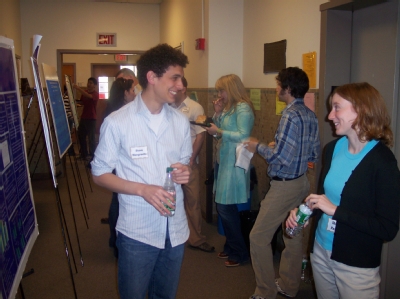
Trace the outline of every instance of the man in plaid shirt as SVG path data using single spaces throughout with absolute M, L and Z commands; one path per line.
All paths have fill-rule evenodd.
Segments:
M 246 143 L 248 151 L 256 152 L 266 159 L 268 166 L 268 175 L 270 179 L 270 189 L 261 204 L 258 216 L 250 235 L 251 253 L 252 262 L 256 280 L 256 285 L 255 293 L 249 298 L 253 299 L 276 298 L 277 292 L 289 297 L 294 297 L 297 293 L 300 283 L 302 259 L 302 234 L 293 238 L 288 237 L 284 235 L 285 248 L 282 252 L 279 273 L 280 278 L 275 279 L 271 246 L 271 241 L 277 229 L 287 217 L 290 210 L 300 205 L 309 193 L 310 185 L 306 174 L 308 162 L 316 162 L 320 152 L 318 121 L 316 115 L 304 103 L 304 96 L 309 88 L 309 81 L 305 72 L 297 67 L 291 67 L 281 70 L 277 77 L 277 92 L 280 100 L 288 105 L 284 110 L 273 142 L 266 145 L 251 137 Z

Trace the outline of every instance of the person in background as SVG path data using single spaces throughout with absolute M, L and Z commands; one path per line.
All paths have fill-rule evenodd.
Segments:
M 301 279 L 302 252 L 302 234 L 293 238 L 283 235 L 285 247 L 281 255 L 279 271 L 280 279 L 275 279 L 275 273 L 271 245 L 273 237 L 279 226 L 283 224 L 289 212 L 303 201 L 309 193 L 310 185 L 306 173 L 308 166 L 308 162 L 316 162 L 320 153 L 320 145 L 317 115 L 304 105 L 304 97 L 309 88 L 309 82 L 306 72 L 296 67 L 290 67 L 280 71 L 276 77 L 277 85 L 276 91 L 280 100 L 288 105 L 284 110 L 275 135 L 274 141 L 268 144 L 260 143 L 256 138 L 251 138 L 244 143 L 249 151 L 259 153 L 268 163 L 268 175 L 270 179 L 270 189 L 261 203 L 259 212 L 255 223 L 250 234 L 250 248 L 252 263 L 256 280 L 256 289 L 250 299 L 275 299 L 278 292 L 288 297 L 293 297 L 297 294 Z
M 379 92 L 368 83 L 351 83 L 336 88 L 330 98 L 331 110 L 327 118 L 333 123 L 336 135 L 342 136 L 326 145 L 319 194 L 310 194 L 306 199 L 306 203 L 314 212 L 316 224 L 313 251 L 311 255 L 311 262 L 317 294 L 319 299 L 341 298 L 345 299 L 360 298 L 379 299 L 380 267 L 382 244 L 394 239 L 399 229 L 400 189 L 400 174 L 395 157 L 389 147 L 393 145 L 393 136 L 390 126 L 390 118 L 383 99 Z M 287 220 L 287 226 L 295 227 L 295 209 Z
M 134 91 L 135 87 L 134 82 L 132 79 L 117 78 L 113 83 L 111 87 L 109 97 L 107 101 L 107 104 L 105 112 L 105 117 L 106 117 L 113 112 L 119 109 L 126 104 L 134 100 L 136 96 Z
M 215 248 L 206 242 L 206 237 L 201 234 L 202 217 L 200 201 L 199 168 L 199 159 L 198 157 L 205 138 L 205 129 L 197 125 L 191 125 L 190 129 L 193 151 L 189 164 L 192 170 L 189 181 L 187 184 L 182 185 L 186 215 L 187 216 L 190 233 L 188 241 L 190 247 L 198 249 L 207 252 L 213 252 Z M 191 121 L 195 121 L 199 115 L 204 115 L 204 109 L 200 104 L 186 96 L 187 84 L 187 80 L 183 77 L 182 79 L 183 89 L 176 92 L 175 101 L 171 106 L 181 111 Z
M 96 117 L 97 119 L 96 106 L 99 98 L 99 94 L 97 90 L 97 81 L 94 77 L 90 77 L 87 82 L 87 87 L 88 88 L 84 89 L 75 84 L 72 86 L 76 89 L 81 93 L 80 101 L 82 101 L 84 107 L 82 112 L 80 121 L 79 126 L 78 136 L 80 145 L 80 149 L 81 159 L 88 160 L 90 161 L 93 157 L 96 146 L 95 132 L 96 128 Z M 88 138 L 89 144 L 89 150 L 88 148 L 86 138 Z
M 183 114 L 168 105 L 175 101 L 174 96 L 182 87 L 183 68 L 188 64 L 187 56 L 180 51 L 166 44 L 161 44 L 143 53 L 137 64 L 139 81 L 144 90 L 133 101 L 108 116 L 101 127 L 100 140 L 92 163 L 93 182 L 117 193 L 120 207 L 116 229 L 118 233 L 117 243 L 118 253 L 118 282 L 120 299 L 143 298 L 165 298 L 172 299 L 176 296 L 184 250 L 184 243 L 188 240 L 189 233 L 184 206 L 181 184 L 185 184 L 189 181 L 190 173 L 189 163 L 192 152 L 189 122 Z M 172 176 L 176 189 L 176 198 L 163 189 L 167 166 L 174 168 Z M 176 209 L 173 217 L 166 206 Z M 115 168 L 116 174 L 112 173 Z
M 113 112 L 116 111 L 126 104 L 134 100 L 136 96 L 134 89 L 135 88 L 134 81 L 130 79 L 117 78 L 113 83 L 110 90 L 110 94 L 108 99 L 106 108 L 105 113 L 105 117 L 106 117 Z M 114 256 L 118 258 L 118 250 L 116 244 L 116 226 L 118 218 L 119 212 L 118 193 L 113 192 L 110 206 L 109 211 L 109 217 L 107 220 L 110 230 L 109 246 L 114 249 Z M 104 217 L 101 222 L 104 223 Z
M 135 74 L 131 69 L 127 68 L 122 68 L 117 72 L 115 77 L 118 79 L 118 78 L 131 79 L 134 81 L 134 85 L 135 87 L 138 83 L 139 84 L 138 80 Z
M 232 74 L 221 77 L 217 80 L 215 87 L 218 92 L 218 99 L 213 102 L 215 111 L 213 118 L 214 123 L 210 128 L 206 128 L 209 134 L 214 136 L 217 140 L 217 148 L 215 168 L 215 179 L 214 184 L 216 208 L 221 220 L 225 234 L 226 240 L 223 251 L 218 254 L 218 258 L 227 259 L 224 266 L 231 267 L 238 266 L 249 261 L 248 250 L 241 232 L 241 224 L 237 204 L 246 203 L 250 195 L 250 172 L 246 173 L 244 169 L 235 166 L 236 158 L 236 146 L 242 142 L 250 136 L 254 123 L 254 109 L 241 80 L 237 75 Z

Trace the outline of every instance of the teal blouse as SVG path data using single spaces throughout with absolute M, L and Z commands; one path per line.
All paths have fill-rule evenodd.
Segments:
M 234 110 L 233 106 L 228 112 L 223 113 L 218 117 L 213 116 L 213 120 L 216 126 L 223 130 L 219 146 L 219 167 L 217 179 L 214 182 L 215 202 L 221 204 L 237 204 L 247 202 L 250 195 L 250 170 L 246 174 L 244 169 L 235 166 L 236 158 L 236 146 L 250 136 L 254 123 L 254 114 L 250 106 L 245 103 L 239 103 Z

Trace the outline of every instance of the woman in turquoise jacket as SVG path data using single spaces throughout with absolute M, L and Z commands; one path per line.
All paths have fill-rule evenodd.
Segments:
M 246 173 L 244 169 L 235 166 L 236 158 L 236 149 L 237 145 L 250 136 L 254 123 L 254 109 L 241 80 L 237 75 L 231 74 L 222 77 L 218 79 L 215 86 L 218 93 L 218 99 L 213 102 L 215 111 L 213 118 L 214 123 L 210 128 L 206 128 L 209 134 L 213 135 L 217 140 L 217 148 L 216 155 L 214 188 L 217 211 L 220 217 L 226 237 L 226 242 L 224 246 L 224 250 L 218 254 L 219 258 L 227 259 L 224 264 L 228 267 L 238 266 L 249 260 L 248 251 L 241 233 L 240 219 L 237 204 L 246 203 L 250 194 L 250 172 Z

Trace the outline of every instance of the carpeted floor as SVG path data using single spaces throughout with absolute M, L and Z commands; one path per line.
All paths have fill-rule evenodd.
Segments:
M 68 162 L 67 167 L 70 189 L 74 212 L 72 213 L 66 177 L 62 176 L 58 177 L 58 186 L 72 249 L 68 244 L 71 260 L 71 269 L 68 264 L 59 215 L 57 210 L 56 193 L 51 179 L 45 179 L 33 178 L 32 183 L 37 219 L 39 227 L 39 235 L 30 254 L 25 272 L 33 269 L 33 274 L 24 277 L 21 283 L 25 299 L 64 299 L 75 298 L 74 289 L 75 284 L 76 297 L 82 299 L 111 299 L 118 298 L 117 281 L 117 265 L 112 249 L 108 247 L 109 226 L 100 223 L 100 218 L 107 217 L 111 196 L 110 192 L 95 185 L 91 180 L 90 185 L 83 162 L 78 163 L 80 171 L 81 181 L 75 173 L 78 184 L 77 188 Z M 177 298 L 200 299 L 209 298 L 236 299 L 246 299 L 253 294 L 255 286 L 254 274 L 251 263 L 236 268 L 228 268 L 223 265 L 223 260 L 217 258 L 216 252 L 222 251 L 225 238 L 217 233 L 217 224 L 208 224 L 204 222 L 203 231 L 211 244 L 217 248 L 215 253 L 206 253 L 186 247 Z M 302 282 L 300 290 L 296 298 L 303 299 L 311 299 L 316 298 L 311 283 Z M 279 262 L 279 252 L 274 255 L 274 264 L 276 269 Z M 80 202 L 77 190 L 86 194 L 84 201 Z M 86 205 L 89 218 L 85 221 L 83 211 Z M 23 298 L 20 290 L 16 298 Z M 306 271 L 306 281 L 310 273 Z M 81 256 L 84 264 L 83 268 L 81 264 Z M 286 298 L 278 294 L 277 298 Z M 73 219 L 75 215 L 76 227 Z

